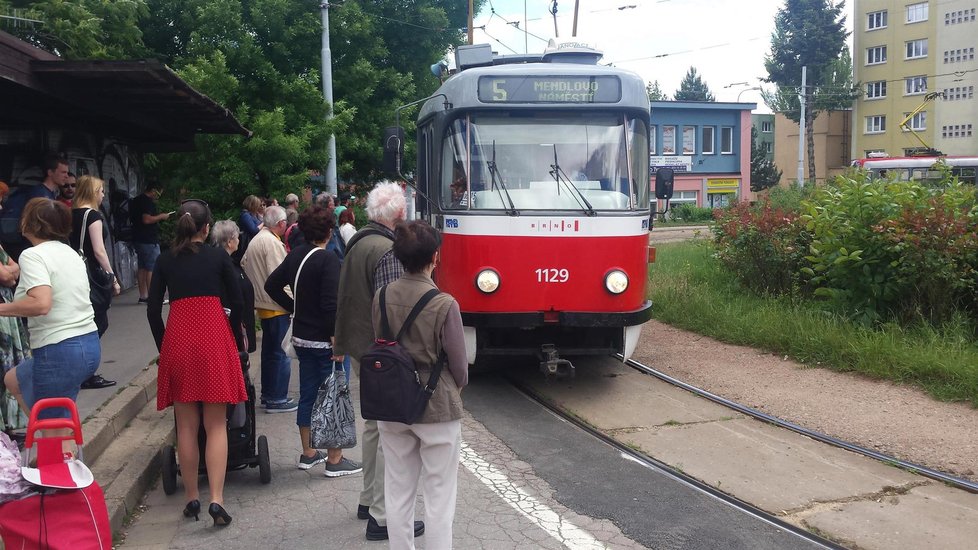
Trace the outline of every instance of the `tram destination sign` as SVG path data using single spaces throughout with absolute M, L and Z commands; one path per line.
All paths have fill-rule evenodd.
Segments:
M 619 77 L 611 75 L 592 76 L 481 76 L 478 82 L 478 97 L 481 102 L 488 103 L 618 103 L 622 96 L 622 89 Z

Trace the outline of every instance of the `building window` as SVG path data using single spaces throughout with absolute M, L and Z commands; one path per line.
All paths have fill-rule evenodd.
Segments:
M 765 153 L 768 154 L 772 154 L 773 152 L 773 142 L 765 142 L 764 145 Z
M 974 86 L 960 86 L 962 87 L 945 88 L 943 92 L 943 98 L 945 101 L 966 100 L 974 98 Z
M 682 151 L 683 155 L 692 155 L 696 154 L 695 135 L 695 126 L 684 126 L 682 136 Z
M 871 149 L 864 151 L 865 155 L 864 154 L 865 158 L 881 158 L 887 156 L 884 149 Z
M 698 191 L 678 191 L 678 190 L 674 192 L 673 198 L 669 202 L 673 205 L 680 204 L 691 204 L 696 205 L 697 199 Z
M 926 112 L 922 111 L 915 114 L 911 118 L 906 124 L 910 129 L 915 131 L 926 130 Z M 905 118 L 911 113 L 904 113 Z M 903 129 L 906 131 L 906 128 Z
M 872 30 L 881 29 L 887 27 L 887 13 L 886 9 L 881 11 L 873 12 L 868 14 L 867 30 Z
M 906 23 L 913 23 L 925 21 L 928 19 L 928 2 L 921 2 L 907 5 L 906 16 Z
M 662 155 L 675 155 L 676 153 L 675 145 L 676 141 L 676 126 L 663 126 L 662 142 L 663 140 L 662 149 Z
M 720 146 L 721 154 L 733 154 L 733 127 L 722 127 L 721 130 Z
M 865 133 L 869 134 L 884 133 L 886 129 L 886 119 L 885 115 L 874 115 L 865 117 L 866 125 Z
M 917 40 L 906 41 L 906 59 L 914 59 L 926 57 L 928 52 L 928 43 L 927 39 L 917 39 Z
M 905 95 L 909 95 L 922 94 L 927 92 L 927 76 L 914 76 L 905 78 Z
M 887 83 L 886 81 L 876 81 L 867 83 L 866 92 L 866 99 L 878 99 L 886 97 Z
M 974 22 L 976 19 L 976 8 L 972 8 L 970 9 L 958 10 L 945 13 L 945 26 L 950 25 L 969 22 Z
M 771 133 L 773 129 L 773 122 L 769 121 L 762 121 L 761 124 L 761 132 L 764 133 Z
M 715 127 L 711 126 L 704 126 L 702 129 L 702 154 L 715 154 Z
M 887 47 L 885 46 L 879 46 L 867 48 L 867 64 L 869 65 L 885 63 L 887 59 Z
M 961 124 L 959 125 L 948 125 L 942 127 L 942 138 L 948 139 L 949 138 L 969 138 L 973 136 L 973 124 Z

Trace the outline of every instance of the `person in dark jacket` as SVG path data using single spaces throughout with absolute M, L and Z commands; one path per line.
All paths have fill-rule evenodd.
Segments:
M 255 299 L 253 285 L 239 266 L 234 265 L 237 274 L 244 303 L 242 313 L 242 328 L 246 341 L 246 347 L 249 354 L 257 350 L 255 312 L 254 305 Z M 215 223 L 210 233 L 210 243 L 214 246 L 223 250 L 233 257 L 240 244 L 240 231 L 236 223 L 231 220 L 222 220 Z
M 307 242 L 291 250 L 284 261 L 268 276 L 264 288 L 270 297 L 293 316 L 292 340 L 299 363 L 299 398 L 297 421 L 302 449 L 298 464 L 299 469 L 308 469 L 325 461 L 325 476 L 338 477 L 362 472 L 362 465 L 343 457 L 342 449 L 327 449 L 326 455 L 310 446 L 310 430 L 312 409 L 319 388 L 335 368 L 342 369 L 343 356 L 334 355 L 332 347 L 336 316 L 340 266 L 337 256 L 325 250 L 335 224 L 333 213 L 319 206 L 312 206 L 301 212 L 298 222 Z M 291 289 L 291 295 L 285 291 L 286 286 Z M 294 296 L 302 298 L 295 302 Z

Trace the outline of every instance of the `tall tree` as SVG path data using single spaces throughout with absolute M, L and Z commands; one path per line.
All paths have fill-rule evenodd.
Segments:
M 715 101 L 715 98 L 704 81 L 703 81 L 695 68 L 691 66 L 681 82 L 680 87 L 674 94 L 674 99 L 678 101 Z
M 782 175 L 782 171 L 777 167 L 773 161 L 768 160 L 766 152 L 762 146 L 757 143 L 757 129 L 752 126 L 751 133 L 751 179 L 750 183 L 751 191 L 757 192 L 774 186 L 778 184 Z
M 100 0 L 79 0 L 68 2 L 61 0 L 0 0 L 0 14 L 9 15 L 16 8 L 18 17 L 41 22 L 37 23 L 12 22 L 14 20 L 1 20 L 0 28 L 33 45 L 57 54 L 66 59 L 110 59 L 140 57 L 146 53 L 142 40 L 142 33 L 138 25 L 139 19 L 149 14 L 145 0 L 104 1 Z
M 775 16 L 775 28 L 771 40 L 771 51 L 765 59 L 765 66 L 768 73 L 767 81 L 776 84 L 776 91 L 765 95 L 766 102 L 776 112 L 781 112 L 796 123 L 801 123 L 801 101 L 804 100 L 809 180 L 815 181 L 814 137 L 813 124 L 820 111 L 848 107 L 860 91 L 852 83 L 852 63 L 846 43 L 848 33 L 845 29 L 844 0 L 834 4 L 832 0 L 786 0 Z M 807 67 L 806 86 L 801 90 L 801 67 Z
M 657 79 L 647 83 L 646 89 L 650 101 L 668 101 L 669 99 L 668 95 L 662 91 L 661 87 Z

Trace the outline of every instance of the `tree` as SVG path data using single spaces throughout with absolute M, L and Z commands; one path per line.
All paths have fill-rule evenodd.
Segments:
M 653 82 L 648 82 L 646 88 L 648 96 L 650 101 L 668 101 L 669 99 L 668 95 L 663 92 L 657 79 Z
M 684 78 L 681 82 L 680 87 L 674 94 L 674 99 L 678 101 L 715 101 L 715 98 L 706 84 L 701 78 L 694 67 L 691 66 Z
M 767 159 L 766 152 L 757 141 L 757 129 L 752 127 L 751 132 L 751 178 L 750 183 L 751 191 L 757 192 L 774 186 L 778 184 L 782 176 L 782 171 L 778 169 L 774 162 Z
M 57 54 L 66 59 L 112 59 L 142 57 L 146 54 L 142 41 L 142 34 L 138 25 L 139 19 L 148 15 L 148 8 L 145 0 L 132 0 L 108 2 L 100 0 L 79 0 L 68 2 L 61 0 L 0 0 L 0 14 L 12 13 L 13 8 L 19 9 L 18 16 L 42 22 L 37 24 L 20 23 L 14 26 L 8 19 L 2 29 L 33 45 Z
M 776 91 L 765 95 L 765 100 L 772 109 L 785 115 L 796 123 L 800 123 L 801 100 L 804 100 L 809 179 L 815 181 L 814 141 L 813 122 L 822 110 L 845 108 L 859 95 L 858 86 L 852 85 L 852 63 L 846 42 L 849 33 L 845 30 L 844 0 L 834 4 L 831 0 L 786 0 L 785 5 L 777 12 L 771 42 L 771 51 L 765 59 L 765 65 L 768 75 L 766 81 L 776 84 Z M 807 67 L 805 90 L 801 89 L 801 67 Z

